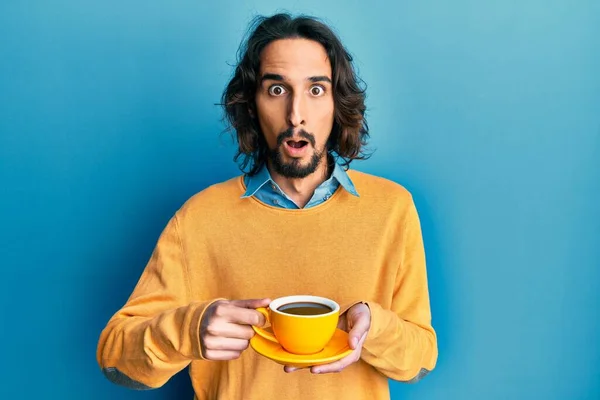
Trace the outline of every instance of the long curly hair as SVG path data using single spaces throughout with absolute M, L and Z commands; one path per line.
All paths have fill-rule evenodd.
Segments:
M 243 41 L 238 51 L 238 62 L 233 76 L 222 95 L 221 104 L 224 109 L 224 118 L 228 129 L 237 140 L 238 148 L 234 158 L 242 172 L 252 175 L 256 174 L 266 161 L 269 150 L 257 120 L 251 116 L 256 114 L 255 97 L 259 82 L 261 52 L 267 45 L 276 40 L 292 38 L 302 38 L 318 42 L 324 47 L 331 63 L 334 104 L 334 122 L 327 144 L 327 151 L 336 153 L 345 169 L 353 160 L 368 158 L 365 148 L 369 134 L 368 127 L 365 117 L 365 89 L 354 70 L 352 63 L 353 59 L 334 32 L 326 25 L 313 17 L 301 16 L 294 18 L 286 12 L 269 17 L 259 16 L 251 23 L 247 40 Z

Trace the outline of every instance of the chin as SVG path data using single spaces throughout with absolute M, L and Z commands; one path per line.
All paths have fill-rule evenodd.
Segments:
M 298 164 L 304 166 L 309 164 L 313 156 L 313 153 L 309 153 L 311 154 L 306 154 L 299 157 L 293 157 L 286 154 L 283 155 L 283 162 L 284 160 L 286 164 L 292 165 L 290 164 Z

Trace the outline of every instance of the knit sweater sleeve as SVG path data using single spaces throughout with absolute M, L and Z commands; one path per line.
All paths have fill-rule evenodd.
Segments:
M 363 346 L 361 358 L 391 379 L 407 382 L 416 382 L 435 367 L 438 355 L 436 334 L 431 323 L 431 317 L 424 249 L 419 218 L 412 198 L 403 218 L 404 224 L 402 240 L 399 244 L 402 255 L 395 282 L 391 306 L 386 308 L 375 302 L 365 301 L 371 312 L 371 327 Z
M 213 301 L 192 302 L 187 274 L 187 266 L 178 231 L 177 217 L 175 215 L 169 222 L 160 237 L 149 261 L 128 301 L 110 320 L 100 336 L 97 349 L 97 361 L 106 377 L 113 382 L 134 389 L 150 389 L 162 386 L 175 374 L 184 368 L 193 360 L 203 358 L 199 336 L 200 322 L 204 311 Z

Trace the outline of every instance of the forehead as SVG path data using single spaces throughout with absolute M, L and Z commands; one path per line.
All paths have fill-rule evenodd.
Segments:
M 303 79 L 313 76 L 327 76 L 331 78 L 331 64 L 324 47 L 319 43 L 311 40 L 303 39 L 281 39 L 273 42 L 267 45 L 261 54 L 260 74 L 271 73 L 279 74 L 291 80 L 298 79 Z

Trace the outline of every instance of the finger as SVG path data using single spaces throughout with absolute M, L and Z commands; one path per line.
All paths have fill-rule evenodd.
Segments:
M 250 326 L 232 323 L 225 323 L 221 324 L 217 324 L 211 325 L 207 327 L 206 331 L 209 335 L 226 338 L 242 339 L 247 340 L 251 339 L 254 335 L 254 330 Z
M 293 367 L 289 366 L 286 366 L 285 365 L 284 370 L 286 373 L 290 373 L 300 370 L 300 368 Z
M 239 358 L 241 353 L 238 351 L 228 351 L 212 350 L 208 350 L 204 353 L 204 357 L 208 360 L 218 361 L 222 361 L 233 360 Z
M 367 314 L 360 314 L 356 320 L 354 321 L 353 326 L 348 335 L 349 337 L 349 344 L 352 349 L 356 349 L 359 343 L 366 335 L 370 327 L 370 316 Z
M 266 322 L 264 315 L 259 312 L 258 311 L 244 308 L 236 308 L 229 316 L 229 322 L 235 324 L 250 325 L 260 327 L 264 326 Z
M 264 299 L 252 299 L 238 300 L 234 300 L 229 303 L 237 307 L 251 309 L 255 309 L 261 307 L 266 307 L 271 303 L 271 299 L 267 298 L 262 298 Z
M 207 336 L 204 340 L 204 346 L 206 350 L 211 351 L 235 351 L 240 352 L 247 349 L 249 344 L 248 340 L 229 338 L 220 337 L 212 336 Z
M 356 356 L 354 352 L 349 355 L 336 362 L 311 368 L 311 372 L 315 374 L 336 373 L 341 372 L 345 368 L 356 361 Z
M 265 317 L 259 312 L 254 309 L 249 309 L 244 307 L 240 307 L 232 303 L 220 305 L 215 311 L 214 315 L 225 320 L 230 323 L 247 325 L 262 326 L 265 324 Z

